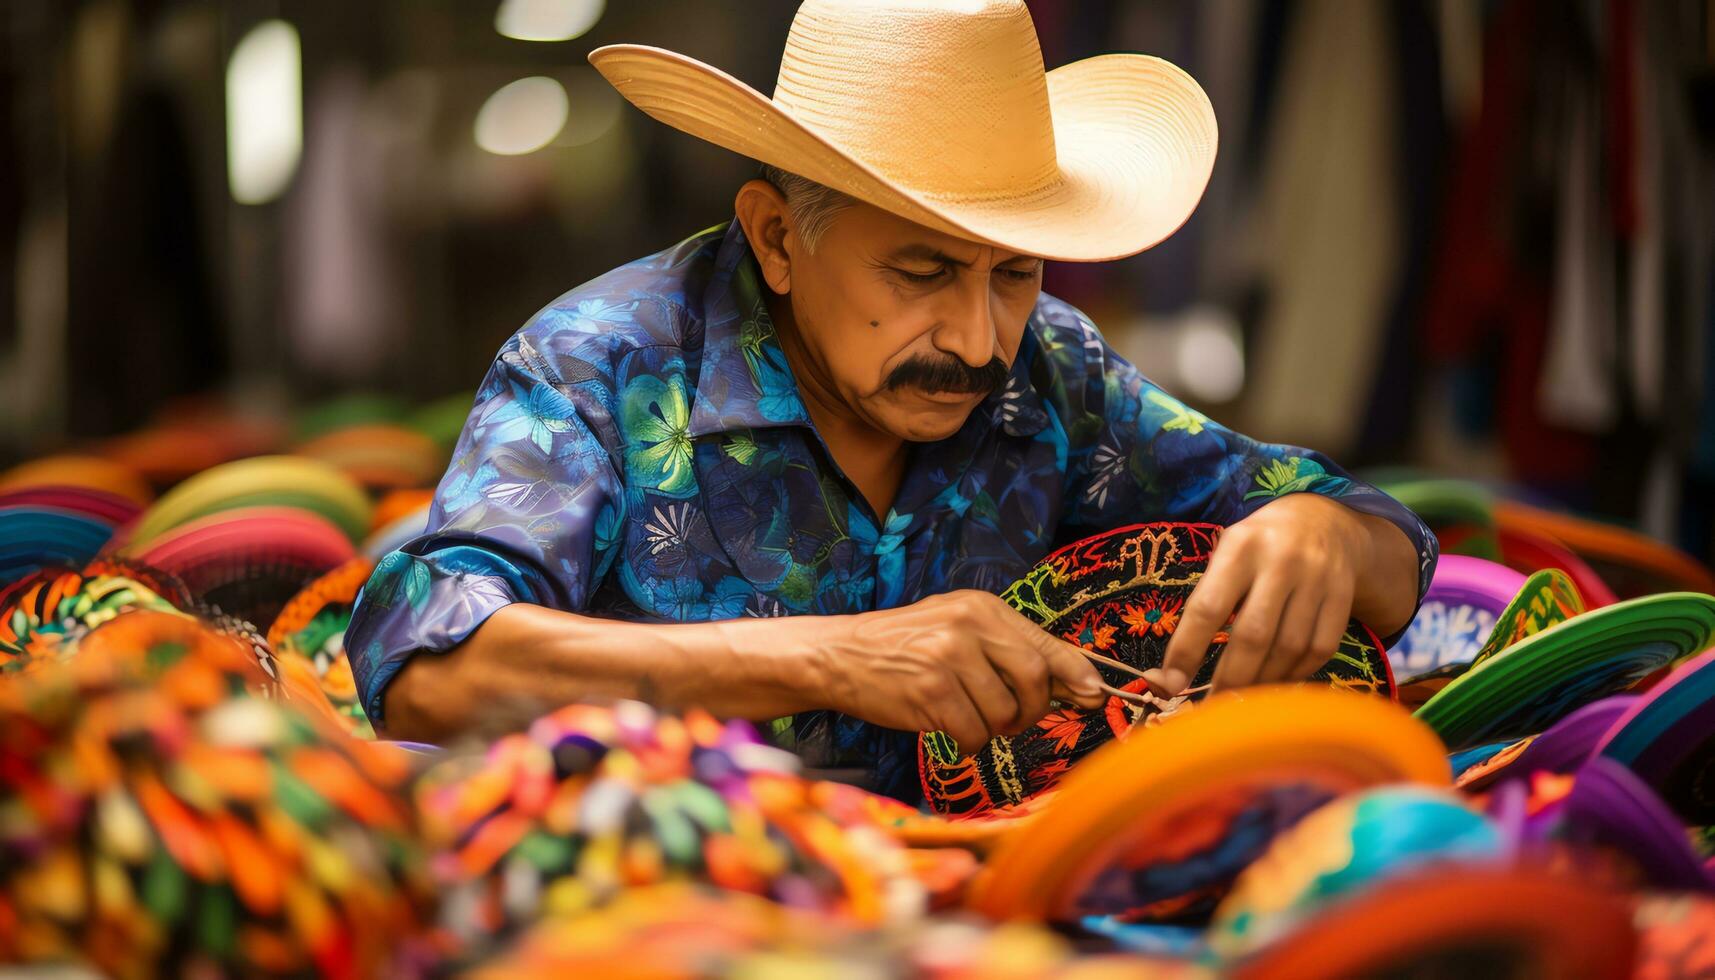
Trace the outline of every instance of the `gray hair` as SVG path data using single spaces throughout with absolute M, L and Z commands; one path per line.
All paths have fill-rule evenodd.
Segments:
M 769 164 L 762 164 L 760 176 L 780 191 L 785 198 L 797 233 L 809 251 L 813 253 L 822 237 L 840 212 L 856 202 L 846 194 Z

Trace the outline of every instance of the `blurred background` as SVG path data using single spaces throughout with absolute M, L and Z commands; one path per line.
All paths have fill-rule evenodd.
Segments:
M 1222 130 L 1220 159 L 1203 206 L 1174 240 L 1131 260 L 1096 266 L 1051 265 L 1046 288 L 1086 310 L 1123 354 L 1206 413 L 1253 435 L 1321 448 L 1346 463 L 1506 482 L 1519 492 L 1639 527 L 1708 560 L 1715 549 L 1715 213 L 1715 2 L 1700 0 L 1031 0 L 1048 67 L 1111 50 L 1157 53 L 1187 68 L 1212 95 Z M 227 0 L 5 0 L 0 26 L 0 464 L 93 444 L 190 412 L 268 421 L 342 395 L 346 404 L 450 405 L 455 422 L 499 344 L 550 299 L 593 276 L 730 218 L 733 194 L 755 165 L 654 123 L 622 102 L 584 61 L 592 47 L 620 41 L 660 44 L 724 68 L 767 94 L 794 8 L 792 0 Z

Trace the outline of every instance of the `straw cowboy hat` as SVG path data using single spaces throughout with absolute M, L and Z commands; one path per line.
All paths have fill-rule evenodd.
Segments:
M 1217 129 L 1210 101 L 1190 75 L 1162 59 L 1135 53 L 1091 57 L 1045 73 L 1033 22 L 1022 0 L 805 0 L 792 23 L 772 100 L 715 67 L 671 51 L 642 45 L 606 45 L 588 55 L 592 64 L 628 101 L 663 123 L 748 157 L 772 164 L 936 230 L 1044 258 L 1074 261 L 1102 261 L 1133 255 L 1167 238 L 1186 221 L 1205 189 L 1216 153 Z

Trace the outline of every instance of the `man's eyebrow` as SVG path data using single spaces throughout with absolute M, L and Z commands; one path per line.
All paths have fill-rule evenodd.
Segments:
M 912 243 L 899 247 L 889 254 L 889 258 L 895 260 L 916 260 L 944 264 L 961 267 L 968 267 L 971 263 L 956 259 L 938 248 L 924 243 Z
M 971 265 L 969 261 L 961 260 L 949 255 L 942 250 L 926 243 L 911 243 L 895 249 L 889 256 L 889 260 L 916 260 L 944 264 L 967 269 Z M 1002 265 L 1022 259 L 1031 260 L 1033 257 L 1020 253 L 1002 260 L 996 265 Z

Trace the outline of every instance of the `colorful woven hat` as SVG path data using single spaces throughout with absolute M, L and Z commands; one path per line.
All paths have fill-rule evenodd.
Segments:
M 1008 604 L 1055 635 L 1141 671 L 1159 667 L 1183 606 L 1201 576 L 1222 530 L 1218 525 L 1161 523 L 1125 527 L 1069 545 L 1049 555 L 1001 595 Z M 1073 707 L 1060 708 L 1020 735 L 997 737 L 970 755 L 962 755 L 942 733 L 923 733 L 919 739 L 919 769 L 927 802 L 939 813 L 970 815 L 1017 803 L 1053 785 L 1074 762 L 1140 723 L 1153 724 L 1188 706 L 1190 698 L 1165 702 L 1160 712 L 1148 713 L 1139 705 L 1114 697 L 1101 709 L 1086 711 Z M 1370 630 L 1353 620 L 1332 658 L 1310 678 L 1337 688 L 1393 697 L 1393 681 L 1384 649 Z M 1098 664 L 1107 684 L 1141 695 L 1148 686 L 1136 675 Z M 1218 632 L 1203 666 L 1192 682 L 1194 688 L 1208 685 L 1228 637 Z
M 1468 791 L 1481 791 L 1504 779 L 1525 777 L 1538 772 L 1561 774 L 1574 772 L 1592 756 L 1612 728 L 1642 696 L 1636 695 L 1614 695 L 1583 706 L 1556 722 L 1542 733 L 1508 743 L 1467 768 L 1454 761 L 1456 787 Z
M 1668 678 L 1643 695 L 1613 724 L 1594 751 L 1627 767 L 1658 792 L 1686 824 L 1704 826 L 1715 824 L 1715 749 L 1715 649 L 1682 664 Z
M 1519 571 L 1529 574 L 1548 569 L 1559 569 L 1570 578 L 1584 599 L 1587 608 L 1598 608 L 1618 602 L 1618 597 L 1596 571 L 1578 555 L 1551 538 L 1518 527 L 1503 527 L 1498 530 L 1503 562 Z
M 258 506 L 222 510 L 174 527 L 133 552 L 139 561 L 160 568 L 181 578 L 199 600 L 252 623 L 272 623 L 288 600 L 313 579 L 352 559 L 356 553 L 349 539 L 331 523 L 312 512 L 289 507 Z
M 1542 809 L 1530 824 L 1532 836 L 1581 848 L 1602 848 L 1626 858 L 1653 887 L 1678 890 L 1715 891 L 1715 877 L 1704 867 L 1703 858 L 1695 851 L 1683 822 L 1642 779 L 1614 760 L 1597 754 L 1578 770 L 1567 794 L 1556 804 Z
M 246 459 L 217 466 L 185 481 L 155 503 L 139 519 L 130 539 L 132 549 L 148 545 L 157 536 L 188 521 L 233 508 L 265 506 L 294 507 L 317 514 L 338 526 L 352 542 L 360 541 L 369 528 L 370 504 L 361 486 L 336 468 L 322 461 L 289 456 L 271 456 Z
M 431 438 L 413 429 L 396 424 L 370 423 L 335 429 L 299 443 L 293 450 L 294 455 L 323 460 L 337 467 L 369 490 L 378 492 L 431 485 L 438 480 L 446 465 L 446 454 Z
M 1586 608 L 1576 587 L 1566 574 L 1556 568 L 1535 573 L 1523 581 L 1517 591 L 1494 618 L 1492 627 L 1479 646 L 1467 656 L 1449 658 L 1439 666 L 1420 673 L 1399 685 L 1399 701 L 1414 709 L 1422 705 L 1454 679 L 1461 676 L 1476 664 L 1490 658 L 1523 639 L 1584 612 Z
M 476 401 L 476 393 L 472 390 L 440 398 L 418 408 L 408 417 L 407 424 L 433 439 L 444 452 L 451 452 Z
M 113 525 L 86 515 L 43 506 L 15 505 L 0 508 L 0 585 L 11 583 L 47 566 L 80 566 L 94 557 L 113 535 Z
M 158 422 L 146 428 L 108 440 L 99 450 L 103 457 L 133 469 L 155 487 L 169 487 L 204 470 L 234 460 L 278 451 L 282 435 L 279 425 L 269 417 L 236 411 L 231 406 L 209 402 L 166 413 Z
M 1447 863 L 1493 865 L 1510 862 L 1513 847 L 1497 825 L 1452 792 L 1421 787 L 1385 787 L 1347 795 L 1315 811 L 1274 840 L 1265 854 L 1240 874 L 1232 891 L 1218 906 L 1208 931 L 1209 950 L 1220 960 L 1233 961 L 1249 956 L 1324 912 L 1329 905 L 1386 880 Z
M 85 578 L 116 577 L 134 581 L 167 602 L 175 609 L 185 612 L 199 612 L 195 598 L 182 580 L 164 570 L 113 555 L 109 554 L 97 557 L 82 568 L 81 573 Z
M 1589 562 L 1619 596 L 1626 598 L 1666 591 L 1688 591 L 1715 593 L 1715 572 L 1677 549 L 1638 532 L 1618 526 L 1511 502 L 1498 503 L 1495 514 L 1500 528 L 1527 531 L 1559 542 Z
M 117 529 L 133 519 L 142 511 L 142 505 L 128 497 L 102 490 L 71 485 L 47 485 L 43 484 L 0 490 L 0 509 L 13 506 L 45 507 L 90 518 Z
M 1558 980 L 1598 980 L 1630 976 L 1637 945 L 1628 902 L 1620 895 L 1563 876 L 1537 870 L 1458 867 L 1435 870 L 1390 881 L 1337 903 L 1281 941 L 1225 970 L 1235 980 L 1272 980 L 1286 976 L 1334 980 L 1383 977 L 1552 977 Z
M 408 411 L 404 402 L 392 396 L 368 393 L 353 393 L 328 400 L 305 409 L 299 413 L 293 425 L 293 434 L 299 442 L 346 428 L 361 425 L 398 423 L 407 417 Z
M 1525 638 L 1475 665 L 1424 703 L 1415 713 L 1456 750 L 1488 741 L 1515 739 L 1540 732 L 1584 704 L 1627 689 L 1647 675 L 1707 648 L 1715 638 L 1715 597 L 1693 593 L 1670 593 L 1631 600 L 1579 615 Z
M 1443 541 L 1443 554 L 1455 553 L 1492 561 L 1500 561 L 1494 512 L 1495 500 L 1493 492 L 1479 484 L 1462 480 L 1417 477 L 1384 481 L 1377 486 L 1420 516 Z
M 1455 664 L 1469 664 L 1490 637 L 1502 613 L 1525 584 L 1525 576 L 1497 563 L 1459 555 L 1448 555 L 1441 557 L 1418 612 L 1398 642 L 1388 652 L 1396 682 L 1403 686 L 1416 677 Z
M 84 964 L 114 976 L 277 975 L 371 976 L 416 968 L 411 954 L 433 898 L 403 790 L 410 771 L 408 754 L 328 734 L 281 699 L 250 696 L 254 666 L 235 645 L 182 616 L 143 611 L 126 613 L 92 632 L 72 666 L 0 681 L 0 793 L 7 815 L 0 841 L 0 963 Z
M 206 439 L 199 430 L 171 427 L 156 427 L 117 437 L 106 442 L 101 448 L 103 455 L 114 463 L 139 472 L 154 488 L 169 487 L 202 471 L 237 458 L 232 448 Z
M 1309 686 L 1275 685 L 1220 694 L 1172 724 L 1143 728 L 1092 755 L 1075 769 L 1029 822 L 1004 836 L 972 885 L 968 904 L 992 918 L 1076 921 L 1088 914 L 1124 914 L 1135 919 L 1187 914 L 1211 906 L 1275 836 L 1312 811 L 1347 792 L 1393 782 L 1445 787 L 1449 775 L 1443 747 L 1431 732 L 1390 701 Z
M 336 709 L 349 721 L 354 736 L 373 739 L 374 731 L 364 712 L 344 645 L 344 636 L 358 594 L 372 572 L 375 563 L 364 556 L 356 556 L 315 579 L 289 600 L 268 630 L 267 641 L 280 657 L 300 657 L 312 665 L 322 689 Z
M 45 570 L 32 576 L 26 587 L 0 605 L 0 673 L 35 669 L 42 665 L 62 662 L 76 653 L 76 646 L 89 631 L 126 612 L 144 608 L 172 614 L 179 611 L 172 602 L 129 573 L 130 569 L 103 570 Z
M 154 498 L 148 483 L 138 471 L 121 463 L 99 457 L 66 454 L 50 456 L 20 464 L 0 474 L 0 490 L 8 491 L 41 486 L 77 486 L 116 495 L 145 506 Z

